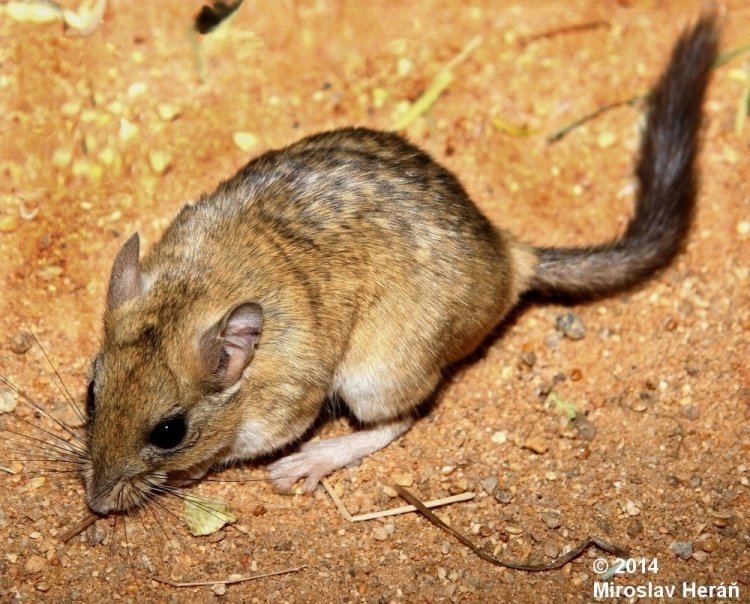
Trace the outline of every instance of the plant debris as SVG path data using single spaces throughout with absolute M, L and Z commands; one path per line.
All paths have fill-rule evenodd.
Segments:
M 412 505 L 431 522 L 453 536 L 482 559 L 495 565 L 513 569 L 531 572 L 538 572 L 558 569 L 579 556 L 590 547 L 594 546 L 608 553 L 622 557 L 627 557 L 627 550 L 596 537 L 591 537 L 560 557 L 547 564 L 533 565 L 498 559 L 477 546 L 467 537 L 444 522 L 432 512 L 418 499 L 410 492 L 404 488 L 396 485 L 395 488 L 401 497 Z
M 60 535 L 60 541 L 64 543 L 68 542 L 76 536 L 81 533 L 98 520 L 101 517 L 87 511 L 87 515 L 78 523 Z
M 419 117 L 430 109 L 430 108 L 453 81 L 455 77 L 453 71 L 455 67 L 466 60 L 476 49 L 482 42 L 482 36 L 478 36 L 471 39 L 455 57 L 437 73 L 432 82 L 422 94 L 406 111 L 396 122 L 393 127 L 394 130 L 402 130 L 407 127 Z
M 633 107 L 639 104 L 648 98 L 648 94 L 638 94 L 625 99 L 605 104 L 588 113 L 557 129 L 547 136 L 547 143 L 553 143 L 559 141 L 568 134 L 582 125 L 611 110 L 617 108 L 627 105 Z M 720 54 L 717 58 L 714 64 L 714 69 L 721 67 L 740 55 L 750 51 L 750 43 L 725 52 Z
M 595 20 L 588 22 L 559 27 L 528 36 L 521 39 L 521 44 L 525 46 L 531 43 L 542 39 L 546 39 L 562 35 L 582 32 L 600 28 L 611 28 L 610 22 L 605 20 Z
M 413 505 L 403 506 L 396 508 L 387 509 L 353 516 L 327 480 L 321 480 L 326 491 L 333 501 L 339 511 L 346 520 L 350 522 L 357 522 L 410 513 L 419 510 Z M 471 492 L 465 492 L 447 497 L 424 502 L 423 505 L 429 508 L 440 507 L 451 504 L 470 500 L 475 497 L 475 493 Z M 397 492 L 401 487 L 397 485 L 396 487 L 391 487 Z
M 570 421 L 575 420 L 578 413 L 578 409 L 574 403 L 565 399 L 559 395 L 556 391 L 552 390 L 547 396 L 546 401 L 547 404 L 556 411 L 566 416 Z
M 187 495 L 184 501 L 184 512 L 183 517 L 191 533 L 195 536 L 204 536 L 209 535 L 218 531 L 226 525 L 236 522 L 236 518 L 230 511 L 227 505 L 219 502 L 211 501 L 191 495 Z
M 253 575 L 234 577 L 221 580 L 198 581 L 192 582 L 179 582 L 164 578 L 152 576 L 152 580 L 177 588 L 222 585 L 229 585 L 256 580 L 258 579 L 286 574 L 299 572 L 307 568 L 307 565 L 300 565 L 302 566 L 293 567 L 286 569 Z

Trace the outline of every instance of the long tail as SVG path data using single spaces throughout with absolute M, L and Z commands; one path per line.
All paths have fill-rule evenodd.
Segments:
M 704 94 L 716 56 L 718 37 L 715 15 L 711 14 L 702 17 L 692 29 L 685 31 L 676 44 L 669 63 L 650 96 L 647 126 L 642 141 L 637 172 L 639 192 L 634 215 L 622 237 L 607 244 L 578 248 L 537 248 L 538 264 L 529 289 L 546 294 L 560 294 L 568 296 L 600 295 L 634 284 L 669 262 L 679 249 L 691 222 L 697 187 L 697 179 L 694 169 Z

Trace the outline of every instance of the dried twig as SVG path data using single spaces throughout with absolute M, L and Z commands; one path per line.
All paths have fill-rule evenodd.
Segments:
M 87 513 L 87 516 L 80 522 L 69 529 L 60 536 L 61 542 L 66 543 L 70 541 L 73 538 L 81 533 L 98 520 L 101 517 L 92 513 Z
M 347 521 L 352 522 L 353 518 L 351 514 L 343 502 L 325 478 L 321 481 L 324 487 L 324 488 L 334 503 L 341 514 Z
M 611 26 L 610 22 L 603 20 L 597 20 L 589 22 L 555 28 L 550 30 L 531 35 L 522 39 L 521 42 L 524 46 L 532 42 L 561 35 L 575 33 L 603 27 L 609 28 Z
M 352 516 L 344 503 L 325 479 L 322 483 L 325 489 L 344 518 L 350 522 L 357 522 L 404 514 L 418 511 L 416 507 L 411 505 L 388 509 Z M 440 507 L 451 504 L 470 500 L 475 497 L 475 493 L 471 492 L 466 492 L 452 496 L 424 502 L 423 505 L 428 508 Z
M 411 493 L 402 487 L 395 485 L 395 489 L 401 497 L 411 504 L 431 522 L 449 533 L 474 552 L 477 556 L 490 563 L 508 568 L 532 572 L 548 571 L 560 568 L 575 558 L 579 556 L 591 546 L 595 546 L 608 553 L 623 557 L 627 557 L 627 551 L 617 546 L 608 543 L 596 537 L 590 537 L 570 551 L 547 564 L 531 565 L 498 559 L 479 548 L 467 537 L 444 522 L 432 512 L 418 499 Z
M 648 95 L 640 94 L 623 100 L 610 103 L 601 106 L 591 112 L 584 115 L 558 129 L 547 136 L 547 142 L 552 143 L 557 142 L 573 130 L 604 113 L 616 108 L 627 105 L 634 106 L 646 98 Z
M 605 104 L 560 128 L 556 130 L 547 136 L 547 142 L 552 143 L 557 142 L 573 130 L 585 123 L 612 109 L 627 105 L 634 106 L 648 97 L 646 94 L 635 95 L 623 100 Z M 746 44 L 719 54 L 714 63 L 713 68 L 715 69 L 721 67 L 740 55 L 750 51 L 750 44 Z
M 238 577 L 229 579 L 187 582 L 179 582 L 155 576 L 152 576 L 151 579 L 160 583 L 172 586 L 178 588 L 189 587 L 208 586 L 220 584 L 229 585 L 251 581 L 258 579 L 286 574 L 299 572 L 308 567 L 302 564 L 301 566 L 265 573 L 242 577 Z
M 445 89 L 453 82 L 454 77 L 453 69 L 468 58 L 482 42 L 482 36 L 476 36 L 469 41 L 457 55 L 438 72 L 428 87 L 417 100 L 412 103 L 406 111 L 396 122 L 393 127 L 394 130 L 402 130 L 408 126 L 431 107 L 440 96 Z

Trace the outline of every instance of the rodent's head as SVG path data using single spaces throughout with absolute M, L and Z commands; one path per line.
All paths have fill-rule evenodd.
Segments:
M 102 347 L 94 359 L 87 397 L 87 440 L 91 460 L 83 472 L 88 504 L 95 512 L 125 511 L 143 503 L 173 475 L 188 476 L 206 468 L 233 441 L 240 421 L 239 411 L 231 396 L 238 390 L 243 372 L 252 360 L 260 338 L 263 312 L 257 303 L 248 302 L 232 305 L 220 314 L 195 304 L 178 307 L 174 299 L 201 299 L 200 290 L 191 291 L 182 283 L 145 287 L 139 266 L 139 239 L 137 233 L 127 241 L 115 259 L 109 285 Z M 174 288 L 182 288 L 177 296 Z

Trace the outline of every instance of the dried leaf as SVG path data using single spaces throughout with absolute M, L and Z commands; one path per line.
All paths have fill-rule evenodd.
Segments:
M 184 510 L 183 517 L 191 533 L 195 536 L 204 536 L 217 532 L 226 525 L 235 522 L 236 518 L 229 510 L 228 505 L 218 502 L 210 501 L 194 496 L 187 496 L 184 501 Z

